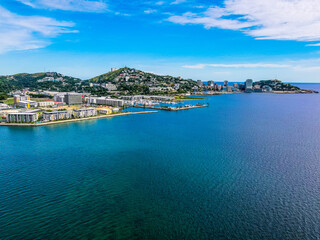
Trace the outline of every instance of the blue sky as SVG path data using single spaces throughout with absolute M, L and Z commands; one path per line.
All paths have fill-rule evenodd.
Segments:
M 287 82 L 320 82 L 320 0 L 221 0 L 217 1 L 173 0 L 154 1 L 78 0 L 0 0 L 0 75 L 27 72 L 55 71 L 85 79 L 107 72 L 112 67 L 128 66 L 159 74 L 167 74 L 195 79 L 221 81 L 243 81 L 248 78 L 256 80 L 277 78 Z

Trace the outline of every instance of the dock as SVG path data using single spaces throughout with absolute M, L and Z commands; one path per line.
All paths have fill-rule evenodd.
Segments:
M 191 109 L 207 107 L 210 105 L 207 104 L 202 105 L 189 106 L 181 107 L 160 107 L 162 106 L 158 107 L 152 106 L 148 105 L 150 106 L 144 106 L 136 105 L 133 107 L 140 108 L 144 108 L 157 110 L 172 111 L 176 111 L 187 110 Z

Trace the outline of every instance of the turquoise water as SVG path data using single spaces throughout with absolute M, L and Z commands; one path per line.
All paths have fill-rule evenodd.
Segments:
M 320 239 L 320 95 L 234 94 L 210 97 L 210 107 L 177 112 L 163 112 L 119 117 L 35 128 L 0 127 L 0 239 L 189 239 Z M 307 88 L 320 89 L 319 85 L 311 85 Z

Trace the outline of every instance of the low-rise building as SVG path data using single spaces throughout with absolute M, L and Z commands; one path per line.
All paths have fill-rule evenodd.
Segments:
M 21 101 L 28 101 L 30 100 L 30 96 L 24 94 L 20 94 L 18 95 L 14 95 L 14 104 L 17 105 L 19 105 L 17 104 Z
M 43 120 L 48 121 L 63 120 L 67 119 L 71 119 L 73 115 L 72 111 L 53 111 L 51 112 L 44 112 L 42 116 L 43 116 Z
M 124 105 L 124 101 L 119 99 L 114 99 L 102 97 L 101 98 L 97 98 L 95 104 L 101 105 L 105 105 L 118 107 L 122 107 Z
M 54 97 L 54 101 L 59 102 L 66 102 L 64 101 L 65 97 L 65 94 L 55 94 Z
M 110 109 L 102 109 L 98 112 L 102 114 L 106 114 L 107 115 L 112 113 L 112 110 Z
M 86 109 L 80 109 L 74 110 L 74 117 L 78 118 L 87 117 L 96 116 L 97 114 L 97 110 L 94 108 L 90 108 Z
M 37 107 L 38 103 L 34 101 L 26 100 L 24 101 L 20 101 L 18 102 L 18 106 L 24 108 L 32 108 Z
M 12 123 L 27 123 L 36 122 L 38 119 L 38 113 L 30 112 L 18 112 L 14 113 L 9 113 L 7 117 L 7 122 Z
M 46 107 L 55 105 L 55 102 L 53 101 L 49 101 L 51 100 L 48 101 L 38 102 L 38 106 L 41 107 Z
M 121 110 L 118 108 L 113 108 L 112 111 L 113 113 L 117 113 Z

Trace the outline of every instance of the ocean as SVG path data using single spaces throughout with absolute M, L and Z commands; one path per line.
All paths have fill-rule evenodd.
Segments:
M 320 94 L 297 94 L 241 93 L 229 95 L 210 96 L 209 107 L 175 112 L 162 111 L 158 113 L 125 116 L 33 128 L 0 127 L 0 240 L 74 239 L 183 239 L 286 240 L 320 239 Z M 320 84 L 298 84 L 299 87 L 320 90 Z

